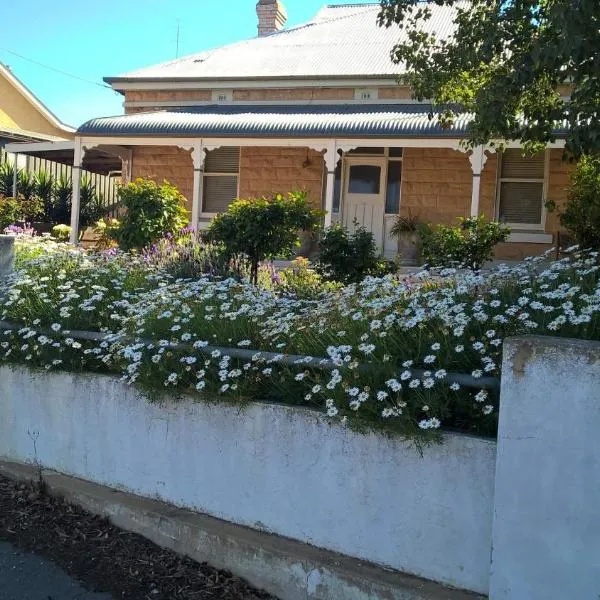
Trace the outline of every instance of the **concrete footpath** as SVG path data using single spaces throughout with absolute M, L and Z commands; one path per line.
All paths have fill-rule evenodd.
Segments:
M 0 599 L 5 600 L 112 600 L 112 596 L 107 594 L 88 592 L 58 567 L 49 561 L 36 555 L 20 552 L 10 544 L 5 542 L 0 542 Z

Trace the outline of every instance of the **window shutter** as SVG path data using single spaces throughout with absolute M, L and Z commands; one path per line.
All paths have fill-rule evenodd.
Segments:
M 240 152 L 240 147 L 222 147 L 217 149 L 207 152 L 205 163 L 205 173 L 233 173 L 237 174 L 239 172 Z
M 542 221 L 543 183 L 533 182 L 515 182 L 505 181 L 501 183 L 499 214 L 500 221 L 510 223 L 534 224 L 539 225 Z
M 237 195 L 237 176 L 214 176 L 206 175 L 204 179 L 203 212 L 210 213 L 218 213 L 225 212 L 232 201 L 236 199 Z
M 545 157 L 544 153 L 540 153 L 533 156 L 523 156 L 520 149 L 507 149 L 502 155 L 501 161 L 502 161 L 501 178 L 524 179 L 544 179 Z

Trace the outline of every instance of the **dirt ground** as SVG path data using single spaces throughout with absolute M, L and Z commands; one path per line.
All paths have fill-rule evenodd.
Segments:
M 76 580 L 87 590 L 108 593 L 115 599 L 142 600 L 277 600 L 271 595 L 254 589 L 246 582 L 225 571 L 220 571 L 156 546 L 141 536 L 116 529 L 107 520 L 89 514 L 59 499 L 54 498 L 31 486 L 14 482 L 0 477 L 0 541 L 8 542 L 13 548 L 48 559 Z

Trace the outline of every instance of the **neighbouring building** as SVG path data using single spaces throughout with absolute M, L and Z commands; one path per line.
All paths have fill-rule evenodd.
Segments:
M 0 63 L 0 147 L 4 147 L 6 143 L 30 141 L 59 141 L 73 139 L 76 130 L 64 124 L 15 76 L 9 67 Z
M 517 143 L 509 143 L 503 154 L 482 146 L 467 152 L 460 143 L 468 124 L 468 114 L 458 118 L 450 130 L 427 118 L 431 106 L 413 100 L 410 89 L 397 83 L 402 67 L 391 62 L 390 51 L 400 35 L 398 29 L 377 27 L 378 4 L 349 4 L 323 7 L 309 23 L 285 29 L 287 14 L 281 0 L 260 0 L 257 5 L 258 36 L 246 40 L 105 80 L 124 97 L 124 115 L 90 120 L 77 129 L 70 156 L 76 168 L 86 168 L 87 161 L 98 163 L 100 155 L 121 159 L 125 179 L 141 176 L 172 181 L 186 197 L 193 224 L 203 227 L 234 199 L 305 189 L 314 204 L 326 209 L 325 225 L 340 221 L 351 228 L 355 221 L 371 230 L 382 252 L 390 257 L 396 254 L 397 242 L 388 234 L 396 215 L 410 213 L 423 222 L 450 223 L 458 216 L 485 214 L 511 224 L 513 232 L 508 242 L 497 247 L 499 258 L 516 259 L 545 250 L 554 243 L 559 226 L 555 215 L 545 213 L 545 200 L 560 204 L 564 199 L 570 165 L 562 160 L 564 142 L 559 141 L 535 157 L 524 157 Z M 442 36 L 452 36 L 454 8 L 430 4 L 433 15 L 427 26 Z M 78 197 L 78 182 L 74 181 L 74 198 Z M 76 228 L 78 215 L 74 211 L 72 223 Z

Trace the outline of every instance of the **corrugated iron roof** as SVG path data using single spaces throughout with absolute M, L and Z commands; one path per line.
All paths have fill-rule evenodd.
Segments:
M 407 35 L 396 27 L 385 28 L 377 26 L 378 4 L 326 6 L 308 23 L 266 36 L 243 41 L 128 73 L 118 77 L 105 79 L 109 82 L 164 79 L 168 80 L 205 79 L 317 78 L 336 77 L 387 77 L 404 73 L 404 66 L 393 64 L 389 54 L 396 43 Z M 428 3 L 432 16 L 423 29 L 442 38 L 450 37 L 454 32 L 453 18 L 457 7 L 468 7 L 468 0 L 463 0 L 455 7 L 439 6 L 434 3 Z
M 460 138 L 465 135 L 470 118 L 468 114 L 460 115 L 451 129 L 443 129 L 437 119 L 429 120 L 428 105 L 412 104 L 384 104 L 362 105 L 357 104 L 333 105 L 291 105 L 271 106 L 258 105 L 209 105 L 190 108 L 93 119 L 83 124 L 78 130 L 78 135 L 103 136 L 153 136 L 258 137 L 446 137 Z

